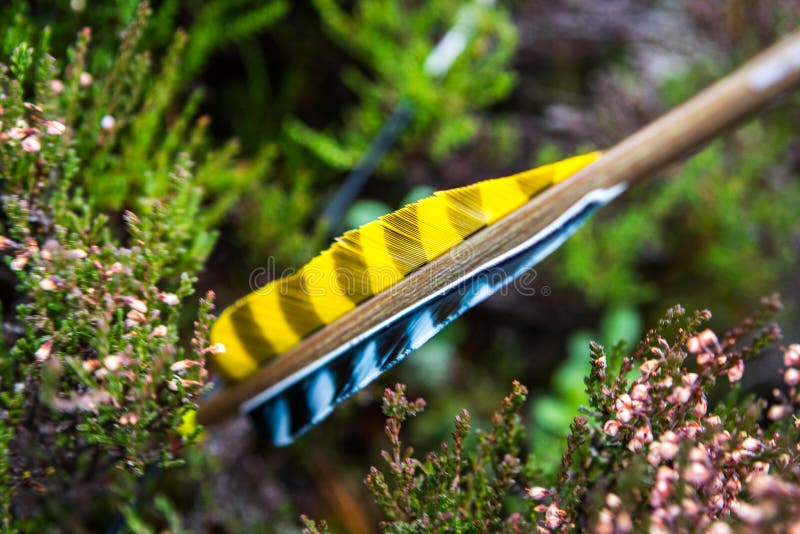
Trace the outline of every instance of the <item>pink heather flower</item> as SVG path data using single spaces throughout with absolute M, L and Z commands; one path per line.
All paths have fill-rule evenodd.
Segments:
M 698 334 L 698 338 L 699 337 L 703 346 L 707 347 L 712 345 L 716 347 L 719 345 L 718 339 L 715 333 L 711 329 L 706 329 Z
M 647 458 L 647 462 L 654 466 L 660 465 L 662 459 L 661 456 L 661 442 L 655 441 L 650 444 L 648 453 Z
M 660 437 L 659 442 L 660 446 L 659 453 L 662 459 L 667 460 L 671 460 L 675 458 L 679 451 L 679 438 L 673 431 L 665 431 Z
M 698 378 L 698 374 L 694 373 L 687 373 L 682 376 L 682 382 L 685 386 L 689 387 L 693 386 L 696 382 Z
M 55 291 L 58 287 L 55 281 L 51 277 L 47 277 L 39 282 L 39 288 L 45 291 Z
M 706 415 L 708 406 L 708 402 L 705 395 L 702 395 L 700 399 L 693 408 L 693 413 L 697 418 L 701 418 Z
M 733 534 L 733 530 L 728 524 L 721 521 L 717 521 L 712 523 L 705 532 L 705 534 Z
M 551 493 L 548 489 L 538 486 L 534 486 L 526 490 L 528 494 L 532 499 L 536 501 L 540 501 L 550 497 Z
M 715 358 L 714 354 L 709 352 L 702 352 L 697 355 L 697 362 L 698 366 L 702 367 L 707 366 L 714 362 Z
M 50 135 L 54 135 L 59 136 L 65 133 L 66 129 L 65 125 L 60 122 L 52 120 L 48 120 L 45 124 L 46 124 L 46 132 Z
M 39 252 L 40 249 L 36 240 L 32 238 L 26 238 L 25 241 L 25 245 L 28 251 L 28 252 L 33 253 Z
M 719 345 L 717 337 L 715 333 L 709 329 L 707 329 L 688 339 L 686 345 L 687 351 L 693 354 L 697 354 L 705 350 L 709 347 L 713 347 L 716 351 L 719 347 Z
M 666 516 L 666 511 L 662 508 L 656 508 L 651 516 L 650 521 L 649 534 L 672 534 L 671 530 L 664 525 L 668 520 Z
M 599 513 L 597 519 L 597 524 L 595 525 L 594 532 L 597 534 L 614 534 L 614 515 L 611 511 L 604 507 Z
M 640 372 L 644 375 L 648 375 L 652 373 L 657 370 L 660 364 L 660 360 L 652 359 L 644 362 L 640 367 Z
M 28 262 L 30 258 L 24 253 L 17 256 L 11 261 L 10 265 L 11 269 L 15 271 L 19 271 L 23 269 Z
M 742 484 L 738 478 L 734 477 L 727 480 L 725 487 L 728 492 L 732 494 L 738 494 L 741 490 Z
M 668 389 L 672 387 L 673 385 L 673 381 L 672 377 L 668 375 L 656 384 L 656 386 L 660 389 Z
M 615 420 L 609 420 L 604 423 L 603 429 L 604 433 L 609 436 L 614 437 L 618 434 L 620 426 L 619 422 Z
M 135 425 L 138 421 L 138 415 L 134 413 L 123 414 L 120 418 L 120 424 L 125 425 Z
M 668 497 L 670 492 L 670 488 L 668 483 L 664 482 L 657 482 L 650 494 L 649 502 L 652 507 L 658 509 L 665 503 Z
M 644 445 L 643 441 L 635 437 L 628 441 L 627 447 L 630 451 L 635 453 L 642 449 Z
M 653 436 L 651 428 L 649 424 L 646 424 L 641 427 L 637 428 L 634 434 L 634 439 L 639 441 L 644 444 L 650 444 L 653 440 Z
M 24 108 L 38 114 L 42 114 L 43 113 L 43 109 L 39 106 L 31 102 L 24 102 L 23 104 Z
M 751 496 L 756 499 L 766 499 L 771 497 L 780 496 L 790 497 L 797 492 L 794 484 L 788 483 L 780 478 L 772 475 L 760 473 L 754 477 L 748 485 L 748 489 Z
M 54 340 L 51 338 L 43 343 L 35 353 L 35 357 L 37 361 L 41 362 L 46 360 L 50 357 Z
M 681 500 L 682 514 L 684 515 L 693 516 L 697 514 L 700 510 L 699 504 L 695 501 L 691 499 L 685 498 Z
M 788 349 L 784 352 L 783 359 L 785 367 L 791 367 L 800 366 L 800 344 L 793 344 L 788 347 Z
M 724 487 L 724 478 L 721 474 L 717 474 L 705 488 L 708 494 L 720 494 Z
M 752 464 L 750 471 L 745 479 L 745 483 L 750 483 L 754 478 L 762 474 L 768 474 L 770 469 L 769 463 L 760 461 L 757 461 Z
M 114 117 L 110 115 L 104 115 L 101 120 L 101 129 L 108 131 L 112 130 L 115 126 L 116 122 Z
M 750 525 L 756 525 L 764 520 L 764 514 L 760 508 L 747 503 L 742 503 L 737 501 L 731 505 L 732 511 L 744 522 Z
M 642 384 L 637 384 L 633 386 L 630 396 L 633 400 L 642 401 L 648 398 L 648 389 L 646 385 Z
M 684 425 L 683 431 L 686 437 L 693 440 L 702 429 L 701 425 L 695 421 L 687 421 Z
M 633 417 L 632 408 L 632 400 L 629 394 L 622 394 L 615 402 L 615 407 L 617 412 L 617 416 L 620 421 L 624 423 L 630 422 Z
M 781 419 L 791 412 L 791 408 L 789 406 L 781 405 L 772 405 L 767 412 L 767 416 L 770 420 L 775 421 Z
M 62 93 L 65 87 L 64 83 L 60 80 L 56 79 L 54 79 L 50 81 L 50 88 L 56 96 Z
M 180 300 L 174 293 L 161 293 L 158 298 L 165 304 L 172 306 L 179 304 Z
M 15 126 L 10 129 L 7 133 L 8 137 L 12 139 L 17 140 L 21 139 L 27 136 L 29 131 L 29 126 L 27 122 L 22 119 L 16 120 Z
M 170 366 L 170 370 L 174 372 L 181 372 L 193 367 L 201 364 L 199 362 L 187 359 L 177 361 Z
M 558 508 L 558 506 L 554 503 L 549 505 L 545 514 L 545 524 L 548 528 L 555 529 L 562 525 L 562 524 L 566 518 L 566 512 Z
M 689 453 L 689 459 L 694 462 L 703 463 L 707 463 L 709 458 L 706 450 L 704 445 L 700 444 L 692 448 Z
M 737 382 L 742 378 L 744 370 L 744 363 L 742 359 L 739 359 L 728 369 L 727 374 L 730 382 Z
M 104 274 L 106 277 L 110 277 L 114 275 L 115 274 L 121 273 L 124 269 L 121 263 L 119 262 L 115 262 L 106 270 L 105 270 Z
M 800 381 L 800 370 L 793 368 L 788 368 L 784 373 L 784 380 L 787 385 L 792 386 L 796 386 Z
M 690 484 L 696 488 L 700 487 L 710 478 L 710 470 L 704 465 L 697 462 L 692 462 L 683 472 L 683 478 Z
M 670 504 L 666 509 L 666 513 L 667 511 L 666 517 L 668 521 L 672 522 L 680 516 L 681 510 L 679 505 L 675 504 Z
M 760 451 L 763 447 L 762 443 L 758 440 L 752 437 L 748 437 L 741 443 L 741 448 L 750 452 L 756 452 Z
M 704 349 L 700 341 L 699 336 L 693 336 L 688 339 L 686 343 L 686 348 L 688 352 L 692 354 L 697 354 L 699 353 Z
M 710 427 L 716 427 L 721 426 L 721 419 L 718 415 L 714 415 L 707 417 L 705 420 L 706 425 Z M 727 434 L 729 439 L 730 435 L 726 432 L 728 431 L 723 431 Z
M 723 495 L 718 493 L 713 495 L 709 499 L 709 504 L 710 508 L 716 512 L 722 511 L 726 504 L 725 499 Z
M 683 404 L 687 403 L 691 396 L 691 388 L 683 386 L 679 386 L 675 387 L 667 399 L 669 402 L 677 404 Z
M 606 505 L 612 510 L 618 508 L 622 505 L 622 501 L 619 496 L 613 493 L 607 493 L 605 500 Z
M 126 319 L 125 323 L 130 329 L 138 325 L 138 324 L 146 321 L 146 316 L 142 313 L 136 310 L 129 310 L 126 315 Z
M 731 435 L 727 430 L 723 430 L 714 435 L 714 444 L 716 447 L 720 447 L 730 441 Z
M 127 296 L 122 298 L 123 302 L 134 310 L 143 314 L 148 312 L 148 308 L 145 302 L 135 297 Z
M 168 331 L 167 327 L 164 325 L 157 325 L 153 330 L 151 334 L 151 337 L 160 338 L 160 337 L 164 337 L 167 335 Z
M 93 83 L 93 78 L 91 74 L 87 72 L 82 72 L 79 77 L 79 83 L 81 87 L 87 87 Z
M 37 135 L 30 135 L 21 141 L 21 146 L 24 151 L 30 153 L 38 153 L 41 149 L 41 143 Z
M 113 372 L 117 370 L 121 366 L 122 362 L 122 358 L 117 355 L 110 355 L 103 359 L 103 365 L 109 370 Z
M 632 531 L 633 527 L 633 523 L 631 517 L 629 513 L 623 510 L 617 514 L 616 527 L 616 531 L 620 534 L 626 534 Z
M 99 368 L 101 364 L 98 359 L 90 359 L 82 362 L 82 368 L 88 372 L 92 372 Z

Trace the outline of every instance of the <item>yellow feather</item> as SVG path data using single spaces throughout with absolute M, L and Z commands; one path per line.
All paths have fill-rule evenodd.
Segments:
M 514 211 L 544 189 L 563 180 L 594 161 L 600 153 L 591 153 L 506 177 L 483 181 L 469 186 L 440 192 L 391 213 L 339 237 L 333 245 L 313 259 L 294 275 L 273 282 L 241 299 L 223 312 L 212 328 L 212 342 L 225 344 L 226 351 L 215 356 L 213 366 L 228 381 L 238 381 L 250 375 L 263 363 L 289 349 L 315 330 L 340 318 L 368 297 L 384 291 L 422 265 L 440 256 L 485 226 L 490 225 Z

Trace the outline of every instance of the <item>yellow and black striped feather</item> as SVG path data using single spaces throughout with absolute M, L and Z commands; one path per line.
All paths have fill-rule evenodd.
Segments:
M 219 374 L 228 381 L 241 381 L 269 360 L 281 354 L 318 329 L 337 320 L 366 299 L 385 290 L 419 267 L 443 254 L 471 235 L 516 210 L 546 188 L 563 180 L 595 160 L 599 152 L 571 158 L 507 177 L 487 180 L 468 186 L 438 192 L 340 236 L 332 246 L 315 257 L 293 275 L 273 281 L 239 300 L 223 312 L 212 328 L 212 342 L 224 344 L 226 350 L 215 357 L 212 363 Z

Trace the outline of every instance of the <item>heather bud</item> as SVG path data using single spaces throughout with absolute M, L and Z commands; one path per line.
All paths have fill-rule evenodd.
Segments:
M 612 437 L 614 437 L 618 434 L 620 426 L 619 422 L 615 420 L 609 420 L 604 423 L 603 429 L 604 433 Z
M 787 385 L 792 386 L 796 386 L 800 381 L 800 370 L 793 368 L 788 368 L 784 373 L 784 380 Z

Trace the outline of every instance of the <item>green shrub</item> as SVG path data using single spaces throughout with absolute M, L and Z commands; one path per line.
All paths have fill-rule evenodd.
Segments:
M 231 152 L 201 152 L 205 122 L 190 120 L 195 109 L 192 101 L 166 126 L 162 115 L 178 94 L 171 81 L 185 38 L 180 34 L 159 75 L 151 71 L 147 55 L 135 51 L 148 11 L 144 5 L 120 42 L 119 60 L 109 72 L 86 72 L 90 31 L 82 31 L 63 70 L 48 53 L 48 30 L 35 49 L 22 41 L 0 65 L 1 108 L 0 163 L 4 179 L 2 245 L 9 267 L 18 280 L 13 310 L 6 310 L 5 319 L 13 328 L 14 344 L 0 359 L 0 439 L 2 514 L 5 529 L 42 529 L 51 524 L 79 524 L 107 516 L 133 496 L 137 479 L 149 465 L 168 466 L 178 462 L 181 443 L 194 437 L 176 432 L 206 380 L 204 365 L 213 295 L 201 300 L 191 349 L 178 346 L 182 301 L 192 293 L 196 275 L 215 240 L 211 226 L 235 195 L 237 170 L 225 174 L 231 183 L 216 192 L 203 177 L 212 170 L 230 167 Z

